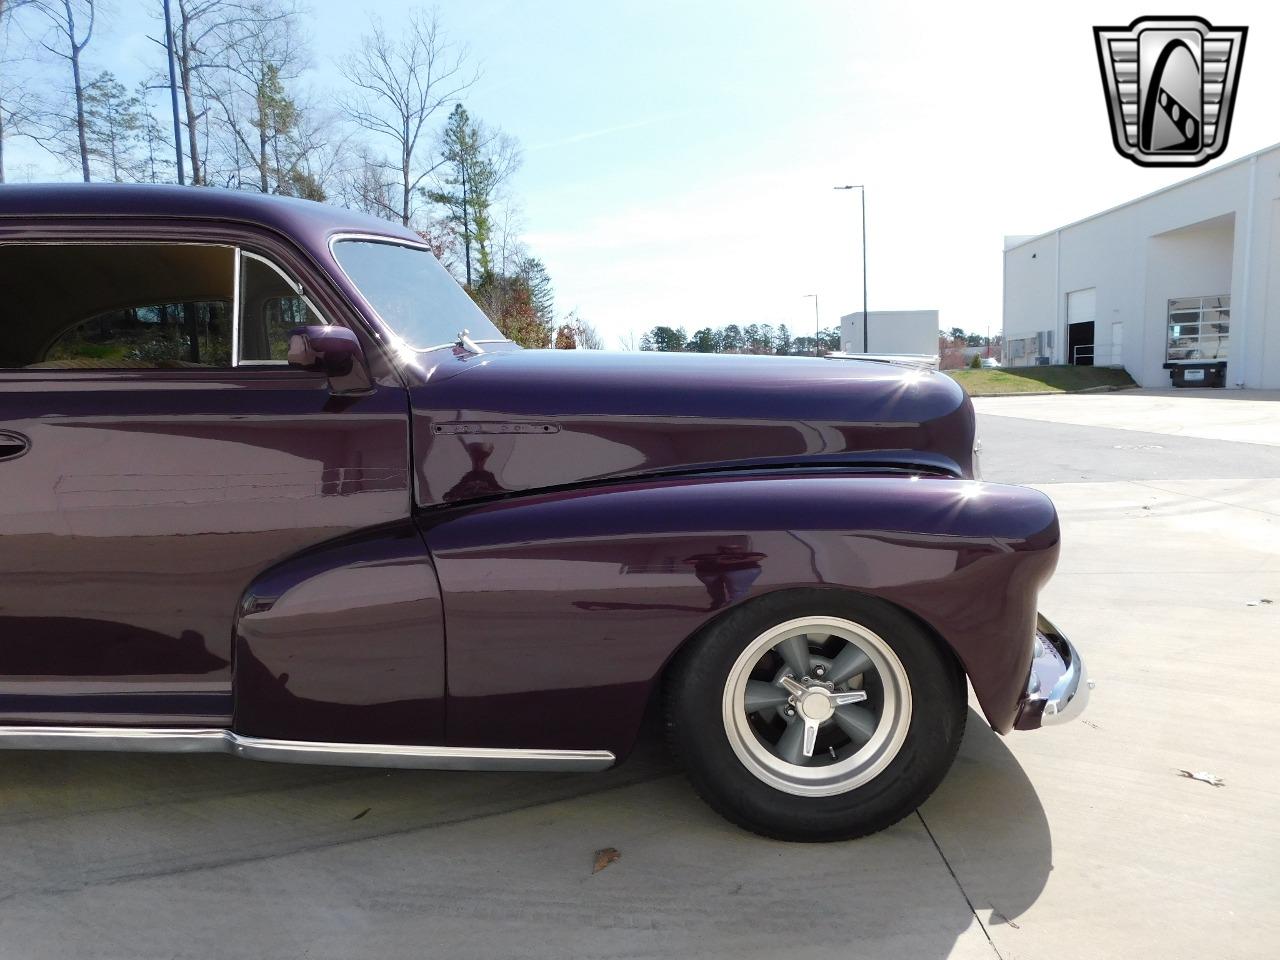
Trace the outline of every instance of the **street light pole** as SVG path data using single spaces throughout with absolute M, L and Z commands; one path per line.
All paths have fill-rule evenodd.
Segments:
M 817 294 L 807 294 L 802 298 L 811 298 L 814 300 L 815 316 L 815 333 L 814 354 L 815 358 L 819 356 L 820 325 L 819 310 L 819 302 Z
M 869 317 L 867 305 L 867 261 L 865 185 L 844 185 L 833 187 L 837 190 L 846 190 L 859 189 L 861 197 L 862 232 L 863 313 L 863 353 L 869 353 Z

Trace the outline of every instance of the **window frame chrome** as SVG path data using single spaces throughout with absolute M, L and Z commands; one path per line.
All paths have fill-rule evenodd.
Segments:
M 319 310 L 305 292 L 303 285 L 289 276 L 283 269 L 272 260 L 264 255 L 245 250 L 238 245 L 234 248 L 236 252 L 233 291 L 234 298 L 232 320 L 232 368 L 255 367 L 279 368 L 288 366 L 288 360 L 245 360 L 241 358 L 241 340 L 240 335 L 242 320 L 241 295 L 244 264 L 245 257 L 266 265 L 278 275 L 296 294 L 324 326 L 333 325 L 331 321 Z

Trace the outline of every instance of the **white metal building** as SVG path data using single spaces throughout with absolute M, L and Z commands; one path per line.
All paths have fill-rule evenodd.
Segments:
M 933 355 L 938 352 L 939 315 L 937 310 L 905 310 L 901 311 L 870 311 L 870 321 L 867 332 L 867 352 L 878 354 Z M 840 317 L 841 350 L 846 353 L 864 353 L 863 326 L 863 313 L 859 311 Z
M 1003 310 L 1006 364 L 1075 363 L 1123 366 L 1141 386 L 1169 386 L 1171 369 L 1180 365 L 1187 380 L 1211 382 L 1213 374 L 1225 368 L 1225 386 L 1280 389 L 1280 149 L 1278 145 L 1114 208 L 1035 237 L 1008 237 L 1005 242 Z

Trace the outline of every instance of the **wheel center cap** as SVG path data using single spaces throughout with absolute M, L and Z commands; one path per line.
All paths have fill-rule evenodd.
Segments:
M 802 697 L 798 705 L 800 713 L 809 720 L 822 721 L 829 719 L 834 714 L 834 708 L 825 691 L 819 690 L 813 690 Z

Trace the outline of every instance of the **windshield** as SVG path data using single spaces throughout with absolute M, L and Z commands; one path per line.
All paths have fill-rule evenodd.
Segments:
M 422 350 L 457 342 L 461 330 L 468 330 L 472 340 L 480 342 L 506 339 L 429 251 L 388 241 L 344 239 L 333 244 L 333 252 L 341 267 L 385 323 L 411 347 Z

